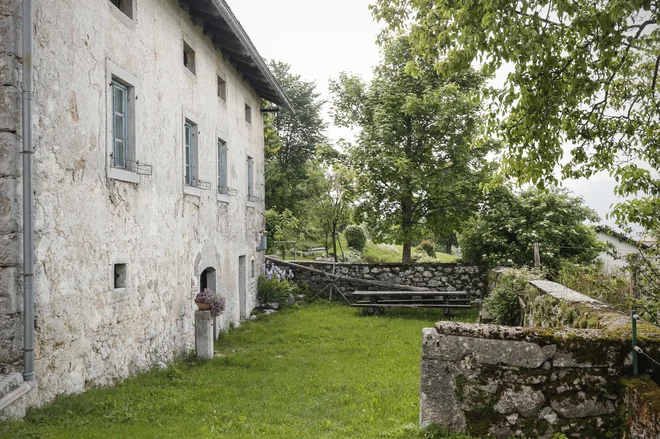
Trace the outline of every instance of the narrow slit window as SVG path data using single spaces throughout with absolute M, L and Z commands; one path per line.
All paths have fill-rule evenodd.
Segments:
M 113 167 L 122 169 L 126 169 L 129 158 L 128 114 L 128 88 L 114 79 L 112 82 L 113 104 L 113 136 L 114 140 L 112 162 Z
M 194 74 L 195 74 L 195 52 L 192 48 L 187 42 L 183 41 L 183 62 L 186 68 Z
M 218 139 L 217 145 L 218 151 L 218 192 L 222 194 L 228 194 L 227 169 L 227 144 L 222 139 Z
M 254 166 L 254 161 L 252 157 L 248 156 L 247 159 L 247 193 L 248 201 L 254 201 L 254 184 L 253 180 Z
M 114 264 L 114 289 L 126 288 L 127 284 L 127 264 L 123 263 Z
M 227 89 L 226 80 L 219 75 L 217 76 L 218 86 L 218 96 L 221 100 L 226 102 L 227 93 Z
M 124 14 L 131 19 L 133 18 L 133 1 L 135 0 L 110 0 L 110 3 L 116 7 L 120 11 Z
M 246 104 L 245 105 L 245 121 L 251 124 L 252 116 L 252 111 L 250 105 Z

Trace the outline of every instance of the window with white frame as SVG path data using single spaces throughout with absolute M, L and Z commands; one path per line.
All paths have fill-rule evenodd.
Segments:
M 133 183 L 139 183 L 138 175 L 151 175 L 151 166 L 138 161 L 136 124 L 138 87 L 136 78 L 115 64 L 107 60 L 107 81 L 108 86 L 107 103 L 107 150 L 108 158 L 107 163 L 108 177 Z
M 218 187 L 218 193 L 223 194 L 228 194 L 228 185 L 227 172 L 228 164 L 227 143 L 222 140 L 223 139 L 218 138 L 217 141 L 218 173 L 218 179 L 217 183 Z
M 188 119 L 185 119 L 184 128 L 184 144 L 185 166 L 185 186 L 197 187 L 198 183 L 198 125 Z
M 251 156 L 247 156 L 247 195 L 248 201 L 255 201 L 254 188 L 254 161 Z

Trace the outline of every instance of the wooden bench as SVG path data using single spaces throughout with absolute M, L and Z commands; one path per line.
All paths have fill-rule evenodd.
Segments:
M 430 290 L 426 291 L 355 291 L 350 295 L 358 300 L 350 305 L 356 307 L 367 308 L 369 313 L 373 313 L 378 308 L 442 308 L 447 315 L 452 308 L 471 308 L 469 296 L 466 291 L 435 291 Z

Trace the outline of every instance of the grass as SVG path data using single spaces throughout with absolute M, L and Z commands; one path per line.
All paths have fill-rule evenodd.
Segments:
M 171 365 L 165 370 L 155 370 L 127 380 L 115 387 L 91 390 L 83 394 L 61 398 L 39 409 L 30 410 L 25 421 L 0 423 L 0 438 L 234 438 L 375 438 L 408 439 L 428 437 L 460 439 L 465 436 L 447 436 L 441 433 L 422 432 L 417 428 L 419 397 L 419 365 L 421 349 L 421 329 L 442 318 L 442 310 L 391 310 L 383 316 L 364 316 L 358 309 L 323 303 L 291 308 L 274 315 L 247 322 L 223 337 L 216 343 L 216 352 L 225 355 L 206 362 L 182 360 Z M 476 320 L 476 311 L 455 313 L 456 320 L 472 321 Z

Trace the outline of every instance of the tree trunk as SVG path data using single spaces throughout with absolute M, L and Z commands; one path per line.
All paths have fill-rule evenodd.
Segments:
M 325 237 L 325 256 L 327 259 L 329 255 L 328 234 L 327 232 L 324 233 Z
M 342 256 L 342 262 L 345 262 L 345 256 L 343 250 L 343 246 L 341 245 L 341 241 L 338 239 L 340 249 Z
M 411 242 L 406 242 L 403 244 L 403 248 L 402 263 L 410 263 L 411 261 L 411 252 L 412 246 Z
M 336 225 L 337 224 L 333 223 L 332 228 L 332 235 L 333 247 L 333 251 L 334 261 L 336 262 L 338 261 L 337 256 L 336 234 Z
M 451 255 L 451 249 L 452 245 L 450 240 L 448 240 L 446 244 L 446 253 Z
M 402 220 L 402 232 L 404 241 L 403 246 L 402 263 L 411 263 L 411 251 L 412 247 L 411 238 L 413 223 L 412 218 L 413 214 L 412 195 L 411 193 L 406 193 L 401 202 Z

